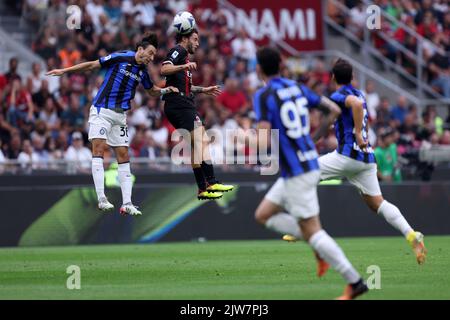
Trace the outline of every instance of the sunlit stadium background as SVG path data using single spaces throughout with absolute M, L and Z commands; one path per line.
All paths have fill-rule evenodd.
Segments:
M 0 247 L 30 247 L 105 244 L 128 244 L 183 241 L 207 243 L 212 240 L 246 240 L 277 239 L 277 235 L 256 224 L 253 218 L 254 210 L 276 176 L 260 176 L 258 165 L 248 161 L 257 151 L 240 142 L 233 151 L 219 145 L 213 145 L 213 157 L 240 155 L 241 164 L 217 165 L 218 176 L 223 181 L 236 184 L 238 188 L 217 202 L 201 202 L 196 199 L 196 189 L 190 166 L 172 164 L 171 151 L 177 142 L 170 139 L 174 130 L 163 114 L 163 102 L 138 90 L 128 117 L 132 170 L 135 177 L 133 200 L 144 212 L 139 219 L 119 216 L 118 212 L 106 215 L 97 212 L 95 191 L 90 173 L 91 155 L 87 138 L 89 106 L 103 79 L 103 73 L 72 74 L 58 78 L 43 75 L 50 69 L 70 66 L 83 61 L 93 60 L 117 50 L 130 49 L 147 30 L 157 32 L 160 43 L 156 60 L 149 70 L 154 83 L 165 86 L 158 67 L 175 41 L 170 26 L 175 13 L 186 10 L 194 13 L 200 33 L 200 48 L 191 59 L 200 66 L 192 78 L 196 86 L 222 85 L 223 92 L 217 99 L 199 95 L 195 101 L 207 128 L 221 131 L 240 129 L 244 135 L 252 135 L 255 123 L 251 96 L 262 85 L 256 74 L 256 50 L 265 43 L 277 46 L 284 55 L 282 74 L 307 85 L 320 94 L 329 95 L 335 88 L 330 76 L 330 67 L 337 58 L 348 59 L 354 67 L 355 75 L 354 83 L 365 92 L 370 116 L 370 142 L 379 149 L 380 180 L 385 197 L 398 205 L 409 221 L 426 235 L 450 235 L 450 13 L 448 0 L 401 0 L 397 1 L 341 0 L 316 1 L 312 0 L 236 0 L 156 1 L 134 0 L 1 0 L 0 6 Z M 399 236 L 396 232 L 365 207 L 356 191 L 343 180 L 319 186 L 322 222 L 329 233 L 337 237 Z M 122 203 L 113 154 L 109 149 L 105 158 L 107 195 L 117 208 Z M 316 146 L 321 154 L 332 151 L 337 143 L 331 129 L 329 135 Z M 13 251 L 0 251 L 0 270 L 7 274 L 11 265 L 4 264 Z M 448 238 L 435 237 L 445 259 L 449 259 Z M 0 298 L 22 297 L 21 291 L 0 291 Z M 312 131 L 319 126 L 320 114 L 313 112 L 311 116 Z M 36 252 L 29 248 L 21 261 L 25 261 Z M 12 286 L 20 275 L 2 280 Z M 313 258 L 303 247 L 304 259 Z M 370 238 L 369 243 L 376 247 L 376 238 Z M 250 293 L 246 297 L 259 297 Z

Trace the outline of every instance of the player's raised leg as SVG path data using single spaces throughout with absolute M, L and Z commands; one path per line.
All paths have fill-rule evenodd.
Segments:
M 303 239 L 309 243 L 319 257 L 341 274 L 348 284 L 341 299 L 353 299 L 367 291 L 367 288 L 358 272 L 354 268 L 338 245 L 322 228 L 319 218 L 319 205 L 317 193 L 317 184 L 320 178 L 320 171 L 313 171 L 302 175 L 285 180 L 285 207 L 292 215 L 298 219 Z
M 267 228 L 285 236 L 284 239 L 288 241 L 293 241 L 303 239 L 296 219 L 286 212 L 286 211 L 281 205 L 283 202 L 283 186 L 284 182 L 282 178 L 279 178 L 266 195 L 259 205 L 255 212 L 255 218 L 257 222 L 263 225 Z
M 202 138 L 195 141 L 201 141 L 202 154 L 201 155 L 201 168 L 203 172 L 207 184 L 206 191 L 214 193 L 215 192 L 222 192 L 220 193 L 227 192 L 233 190 L 234 186 L 230 185 L 226 185 L 217 180 L 214 172 L 214 168 L 212 163 L 211 158 L 209 143 L 206 132 L 205 133 L 204 125 L 198 128 L 199 132 Z
M 120 146 L 118 147 L 114 147 L 114 149 L 118 163 L 118 176 L 122 193 L 122 205 L 119 212 L 123 215 L 142 215 L 142 212 L 137 209 L 137 207 L 132 204 L 131 195 L 132 197 L 132 187 L 133 183 L 132 178 L 130 167 L 130 161 L 128 151 L 128 147 L 124 146 Z
M 349 182 L 356 186 L 359 190 L 365 202 L 371 210 L 385 219 L 389 224 L 400 232 L 404 236 L 415 252 L 417 262 L 420 264 L 424 263 L 426 258 L 426 249 L 424 243 L 423 234 L 414 230 L 407 221 L 397 206 L 389 202 L 383 198 L 377 177 L 377 168 L 376 164 L 367 164 L 350 159 L 346 161 L 355 168 L 362 167 L 362 170 L 348 177 Z
M 363 280 L 347 258 L 342 250 L 334 240 L 328 235 L 326 231 L 322 229 L 318 215 L 310 218 L 300 220 L 300 226 L 304 237 L 319 255 L 339 273 L 345 280 L 348 284 L 345 288 L 343 295 L 338 298 L 340 300 L 351 300 L 368 291 L 368 289 Z
M 403 234 L 415 253 L 417 262 L 422 265 L 425 261 L 427 251 L 424 242 L 424 237 L 422 233 L 414 230 L 409 224 L 400 211 L 398 207 L 384 199 L 381 195 L 374 196 L 363 194 L 362 196 L 369 208 L 381 216 L 392 226 L 398 230 Z
M 114 209 L 114 206 L 110 203 L 105 195 L 104 180 L 104 161 L 103 157 L 105 148 L 107 147 L 106 143 L 106 139 L 100 139 L 96 138 L 91 140 L 92 144 L 92 151 L 93 155 L 92 160 L 92 174 L 94 182 L 96 192 L 98 200 L 98 208 L 102 211 L 110 211 Z
M 209 187 L 208 180 L 210 181 L 215 180 L 214 173 L 212 166 L 207 170 L 204 169 L 203 161 L 205 157 L 204 153 L 207 151 L 209 157 L 209 150 L 205 150 L 204 127 L 201 125 L 196 127 L 191 132 L 191 163 L 198 188 L 198 194 L 197 196 L 199 200 L 212 200 L 221 198 L 224 194 L 220 191 L 214 191 L 206 189 Z

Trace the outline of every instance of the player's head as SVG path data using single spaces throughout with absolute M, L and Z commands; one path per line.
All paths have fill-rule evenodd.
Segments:
M 136 57 L 135 55 L 136 61 L 140 64 L 147 64 L 154 60 L 154 56 L 155 56 L 158 45 L 158 40 L 156 34 L 152 33 L 148 33 L 146 34 L 145 34 L 141 41 L 139 41 L 136 45 Z
M 338 59 L 334 65 L 332 69 L 332 73 L 334 79 L 338 85 L 345 85 L 350 84 L 353 78 L 353 70 L 352 66 L 347 60 L 343 59 Z
M 198 30 L 194 28 L 192 31 L 186 34 L 176 34 L 176 43 L 179 44 L 183 45 L 187 50 L 189 54 L 194 54 L 196 50 L 199 46 L 199 41 Z
M 279 74 L 280 70 L 281 56 L 278 50 L 274 48 L 268 47 L 264 47 L 259 49 L 257 53 L 257 58 L 258 66 L 257 64 L 258 73 L 262 74 L 268 77 L 273 76 Z

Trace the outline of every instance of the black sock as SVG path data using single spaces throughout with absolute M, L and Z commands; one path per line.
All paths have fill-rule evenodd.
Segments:
M 361 285 L 362 283 L 363 285 L 363 279 L 361 278 L 355 283 L 351 284 L 352 288 L 354 288 L 354 289 Z
M 199 190 L 206 190 L 206 183 L 202 167 L 193 168 L 193 169 L 195 177 Z
M 205 176 L 206 180 L 208 183 L 209 184 L 213 184 L 217 183 L 214 172 L 214 168 L 212 164 L 209 164 L 203 161 L 201 164 L 201 167 Z

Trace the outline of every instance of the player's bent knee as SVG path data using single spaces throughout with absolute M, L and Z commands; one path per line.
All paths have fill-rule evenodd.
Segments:
M 313 217 L 305 219 L 301 219 L 299 223 L 302 233 L 304 241 L 308 241 L 312 235 L 321 230 L 322 230 L 322 227 L 318 216 L 313 216 Z
M 363 195 L 363 197 L 366 203 L 370 209 L 376 213 L 377 213 L 378 210 L 381 204 L 384 200 L 384 199 L 381 195 L 377 196 Z
M 254 217 L 257 222 L 264 225 L 270 217 L 270 213 L 269 215 L 265 209 L 261 206 L 260 206 L 256 209 Z

